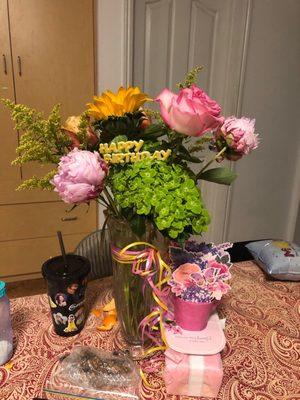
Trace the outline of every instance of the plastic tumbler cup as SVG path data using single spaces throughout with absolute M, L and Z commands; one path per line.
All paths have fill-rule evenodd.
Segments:
M 67 254 L 67 269 L 62 256 L 53 257 L 45 262 L 42 267 L 42 273 L 47 283 L 48 291 L 48 298 L 55 332 L 61 336 L 73 336 L 80 332 L 84 326 L 85 320 L 84 304 L 85 300 L 85 293 L 87 281 L 87 277 L 91 269 L 90 263 L 88 259 L 79 255 Z

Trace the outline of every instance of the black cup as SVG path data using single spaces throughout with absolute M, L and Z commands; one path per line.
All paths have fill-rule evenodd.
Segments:
M 42 273 L 47 283 L 48 291 L 48 298 L 50 306 L 55 333 L 61 336 L 72 336 L 77 334 L 83 329 L 85 321 L 84 303 L 85 301 L 85 293 L 87 282 L 87 276 L 91 270 L 91 266 L 88 259 L 79 255 L 67 254 L 67 269 L 61 255 L 50 259 L 45 262 L 42 267 Z

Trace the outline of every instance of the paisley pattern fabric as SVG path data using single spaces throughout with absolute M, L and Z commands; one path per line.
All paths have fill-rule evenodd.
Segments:
M 236 263 L 232 269 L 232 290 L 223 300 L 219 308 L 220 317 L 226 317 L 226 331 L 227 344 L 222 353 L 224 372 L 223 383 L 217 400 L 291 400 L 300 399 L 300 283 L 272 281 L 267 278 L 257 265 L 251 262 Z M 43 387 L 53 368 L 58 357 L 67 352 L 74 346 L 83 345 L 93 346 L 108 350 L 123 348 L 124 344 L 118 326 L 109 332 L 100 332 L 95 329 L 99 322 L 94 315 L 90 314 L 85 328 L 79 335 L 68 338 L 59 337 L 53 331 L 48 302 L 46 294 L 12 300 L 12 315 L 15 340 L 15 352 L 10 364 L 5 367 L 0 367 L 0 398 L 7 400 L 29 400 L 36 396 L 45 397 Z M 144 362 L 144 370 L 150 372 L 147 376 L 152 388 L 141 385 L 141 398 L 152 400 L 186 400 L 190 397 L 170 396 L 166 395 L 162 375 L 164 364 L 163 354 Z M 112 297 L 111 278 L 92 282 L 88 286 L 88 309 L 107 303 Z

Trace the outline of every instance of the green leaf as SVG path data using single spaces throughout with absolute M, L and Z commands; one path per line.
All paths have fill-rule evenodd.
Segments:
M 195 200 L 191 200 L 186 203 L 186 207 L 187 209 L 192 211 L 195 214 L 200 214 L 202 210 L 202 207 L 200 202 Z
M 227 168 L 222 167 L 218 167 L 206 171 L 202 173 L 199 177 L 199 179 L 226 185 L 230 185 L 235 179 L 238 175 L 236 173 Z
M 149 140 L 150 139 L 152 140 L 160 137 L 165 135 L 166 133 L 166 127 L 163 125 L 165 124 L 152 124 L 141 133 L 141 137 L 144 137 Z
M 179 233 L 179 231 L 174 229 L 170 229 L 168 232 L 169 236 L 173 239 L 176 239 Z
M 123 135 L 119 135 L 115 137 L 114 138 L 111 142 L 113 143 L 117 143 L 122 141 L 126 142 L 128 140 L 127 136 Z

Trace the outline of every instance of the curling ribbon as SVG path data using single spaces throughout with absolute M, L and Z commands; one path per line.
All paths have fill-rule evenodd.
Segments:
M 169 287 L 162 287 L 167 283 L 171 276 L 171 268 L 163 260 L 158 249 L 154 246 L 145 242 L 134 242 L 121 249 L 111 245 L 113 259 L 122 264 L 132 264 L 132 273 L 143 277 L 150 286 L 152 290 L 152 295 L 156 304 L 151 311 L 140 323 L 141 332 L 143 341 L 146 336 L 153 341 L 155 345 L 147 350 L 144 354 L 144 358 L 157 351 L 166 350 L 166 341 L 163 320 L 164 314 L 169 311 L 166 302 L 169 292 Z M 140 373 L 145 385 L 150 386 L 146 379 L 144 372 L 141 369 Z M 144 250 L 130 250 L 135 246 L 145 246 Z M 160 331 L 162 343 L 157 339 L 156 334 Z M 154 284 L 153 277 L 158 275 L 158 282 Z

